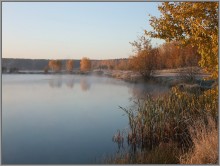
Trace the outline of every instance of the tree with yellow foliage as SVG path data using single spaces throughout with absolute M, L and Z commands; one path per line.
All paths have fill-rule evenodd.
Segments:
M 198 52 L 201 56 L 201 60 L 199 61 L 199 65 L 205 69 L 208 72 L 212 74 L 212 78 L 218 78 L 218 2 L 164 2 L 158 8 L 162 15 L 158 18 L 151 16 L 150 23 L 153 28 L 153 31 L 145 31 L 147 35 L 149 35 L 152 37 L 164 39 L 168 41 L 181 41 L 181 43 L 185 45 L 190 44 L 198 47 Z
M 89 58 L 83 57 L 80 62 L 80 70 L 83 71 L 87 71 L 91 70 L 91 62 Z
M 74 61 L 72 60 L 67 60 L 66 63 L 66 69 L 68 72 L 72 72 L 73 70 L 74 65 Z
M 62 67 L 62 63 L 61 60 L 50 60 L 48 65 L 50 69 L 51 69 L 56 72 L 60 72 Z
M 151 41 L 151 40 L 146 38 L 145 36 L 140 36 L 137 41 L 131 42 L 130 44 L 134 47 L 135 55 L 130 57 L 129 62 L 129 66 L 130 66 L 132 70 L 139 72 L 143 77 L 144 79 L 148 79 L 153 75 L 153 71 L 156 69 L 157 61 L 156 59 L 159 53 L 158 49 L 156 48 L 152 48 Z

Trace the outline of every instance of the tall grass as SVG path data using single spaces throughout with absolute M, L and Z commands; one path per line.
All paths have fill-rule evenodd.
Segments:
M 196 121 L 199 121 L 206 130 L 210 126 L 209 119 L 214 119 L 213 123 L 217 124 L 218 118 L 218 87 L 204 92 L 200 91 L 192 92 L 181 91 L 178 87 L 173 87 L 170 93 L 162 97 L 154 98 L 149 96 L 144 99 L 140 99 L 134 102 L 134 106 L 128 109 L 120 107 L 125 111 L 129 119 L 130 130 L 127 134 L 127 142 L 131 151 L 130 155 L 134 157 L 135 155 L 135 161 L 138 162 L 138 158 L 144 158 L 144 160 L 140 159 L 141 163 L 152 163 L 156 164 L 161 162 L 170 163 L 165 159 L 172 158 L 175 153 L 175 159 L 184 154 L 191 152 L 193 147 L 194 149 L 201 138 L 202 137 L 195 137 L 192 132 L 192 127 Z M 161 152 L 162 145 L 171 145 L 172 145 L 171 152 L 166 152 L 171 148 L 166 148 Z M 162 156 L 160 160 L 158 160 L 152 161 L 155 156 Z M 172 153 L 172 149 L 178 148 L 178 152 Z M 133 163 L 134 160 L 124 160 Z M 208 132 L 204 134 L 206 135 L 212 134 Z M 201 145 L 200 147 L 202 152 L 203 147 Z M 175 161 L 168 160 L 172 163 Z M 146 151 L 148 155 L 144 155 Z M 119 160 L 119 164 L 123 160 Z M 212 145 L 216 147 L 216 144 Z M 186 161 L 182 159 L 181 161 Z
M 192 138 L 193 144 L 194 142 L 193 146 L 189 152 L 185 154 L 180 157 L 180 163 L 183 164 L 217 164 L 218 162 L 218 130 L 215 122 L 211 119 L 208 120 L 208 125 L 206 126 L 202 123 L 200 121 L 194 124 L 190 129 L 190 134 Z
M 179 157 L 181 154 L 179 150 L 175 144 L 171 143 L 161 143 L 161 144 L 150 151 L 137 151 L 136 153 L 132 154 L 128 152 L 124 153 L 119 153 L 112 157 L 105 160 L 105 163 L 118 164 L 162 164 L 179 163 Z

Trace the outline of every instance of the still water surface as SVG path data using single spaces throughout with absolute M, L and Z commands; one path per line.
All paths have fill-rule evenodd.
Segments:
M 168 88 L 159 86 L 152 83 L 146 84 L 134 84 L 115 79 L 93 76 L 65 75 L 3 75 L 2 76 L 2 160 L 3 164 L 88 164 L 93 163 L 107 155 L 111 155 L 117 152 L 118 148 L 116 144 L 112 142 L 112 136 L 116 133 L 118 129 L 124 129 L 128 128 L 128 120 L 123 111 L 118 106 L 127 107 L 132 104 L 131 98 L 140 97 L 144 92 L 154 94 L 166 92 Z

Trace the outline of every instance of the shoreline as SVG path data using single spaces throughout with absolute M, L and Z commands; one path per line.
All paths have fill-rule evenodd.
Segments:
M 78 71 L 68 72 L 62 71 L 57 73 L 53 72 L 49 72 L 45 73 L 44 71 L 20 71 L 9 73 L 10 72 L 4 73 L 1 74 L 5 74 L 29 74 L 56 75 L 90 75 L 104 77 L 108 77 L 117 79 L 125 81 L 125 82 L 136 83 L 153 81 L 153 82 L 157 83 L 171 87 L 181 84 L 192 84 L 188 82 L 181 79 L 180 73 L 178 69 L 167 69 L 163 70 L 156 70 L 153 75 L 149 80 L 144 80 L 142 76 L 137 72 L 132 71 L 116 70 L 95 70 L 86 72 Z M 211 75 L 210 74 L 206 74 L 203 72 L 199 72 L 199 73 L 195 75 L 194 85 L 195 84 L 199 84 L 197 85 L 203 86 L 204 82 L 208 82 L 203 80 L 205 79 L 203 78 L 207 78 Z M 212 87 L 211 86 L 209 82 L 208 88 Z M 210 80 L 213 81 L 215 80 Z

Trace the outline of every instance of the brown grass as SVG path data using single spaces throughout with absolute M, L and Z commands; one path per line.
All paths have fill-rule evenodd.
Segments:
M 192 93 L 181 91 L 177 88 L 172 88 L 171 93 L 167 94 L 167 96 L 160 97 L 155 99 L 149 96 L 145 99 L 135 102 L 134 106 L 129 109 L 122 108 L 128 116 L 130 130 L 127 134 L 128 147 L 135 147 L 136 150 L 131 149 L 123 154 L 118 154 L 108 161 L 108 163 L 121 164 L 190 164 L 218 164 L 218 130 L 217 126 L 218 116 L 218 88 L 216 89 L 208 90 L 204 92 Z
M 149 151 L 140 151 L 135 154 L 132 155 L 128 153 L 122 154 L 118 154 L 112 158 L 104 161 L 106 162 L 104 163 L 119 164 L 177 164 L 179 163 L 180 151 L 175 143 L 161 143 L 160 145 Z
M 194 147 L 190 150 L 191 151 L 180 157 L 180 163 L 183 164 L 217 164 L 218 162 L 218 130 L 216 126 L 214 121 L 209 119 L 209 121 L 208 125 L 205 126 L 204 124 L 200 123 L 196 123 L 190 130 L 190 132 L 194 146 Z
M 210 118 L 209 118 L 207 123 L 205 125 L 203 121 L 199 121 L 195 122 L 190 128 L 190 133 L 193 143 L 193 147 L 186 152 L 184 154 L 181 149 L 179 149 L 177 144 L 173 142 L 161 143 L 156 147 L 149 151 L 139 151 L 132 155 L 128 153 L 122 154 L 118 154 L 112 158 L 106 161 L 106 163 L 117 164 L 218 164 L 218 130 L 216 122 Z
M 179 159 L 178 158 L 180 155 L 180 151 L 175 143 L 161 143 L 160 145 L 152 150 L 148 153 L 146 153 L 145 157 L 139 158 L 140 163 L 155 164 L 177 164 L 179 163 Z

